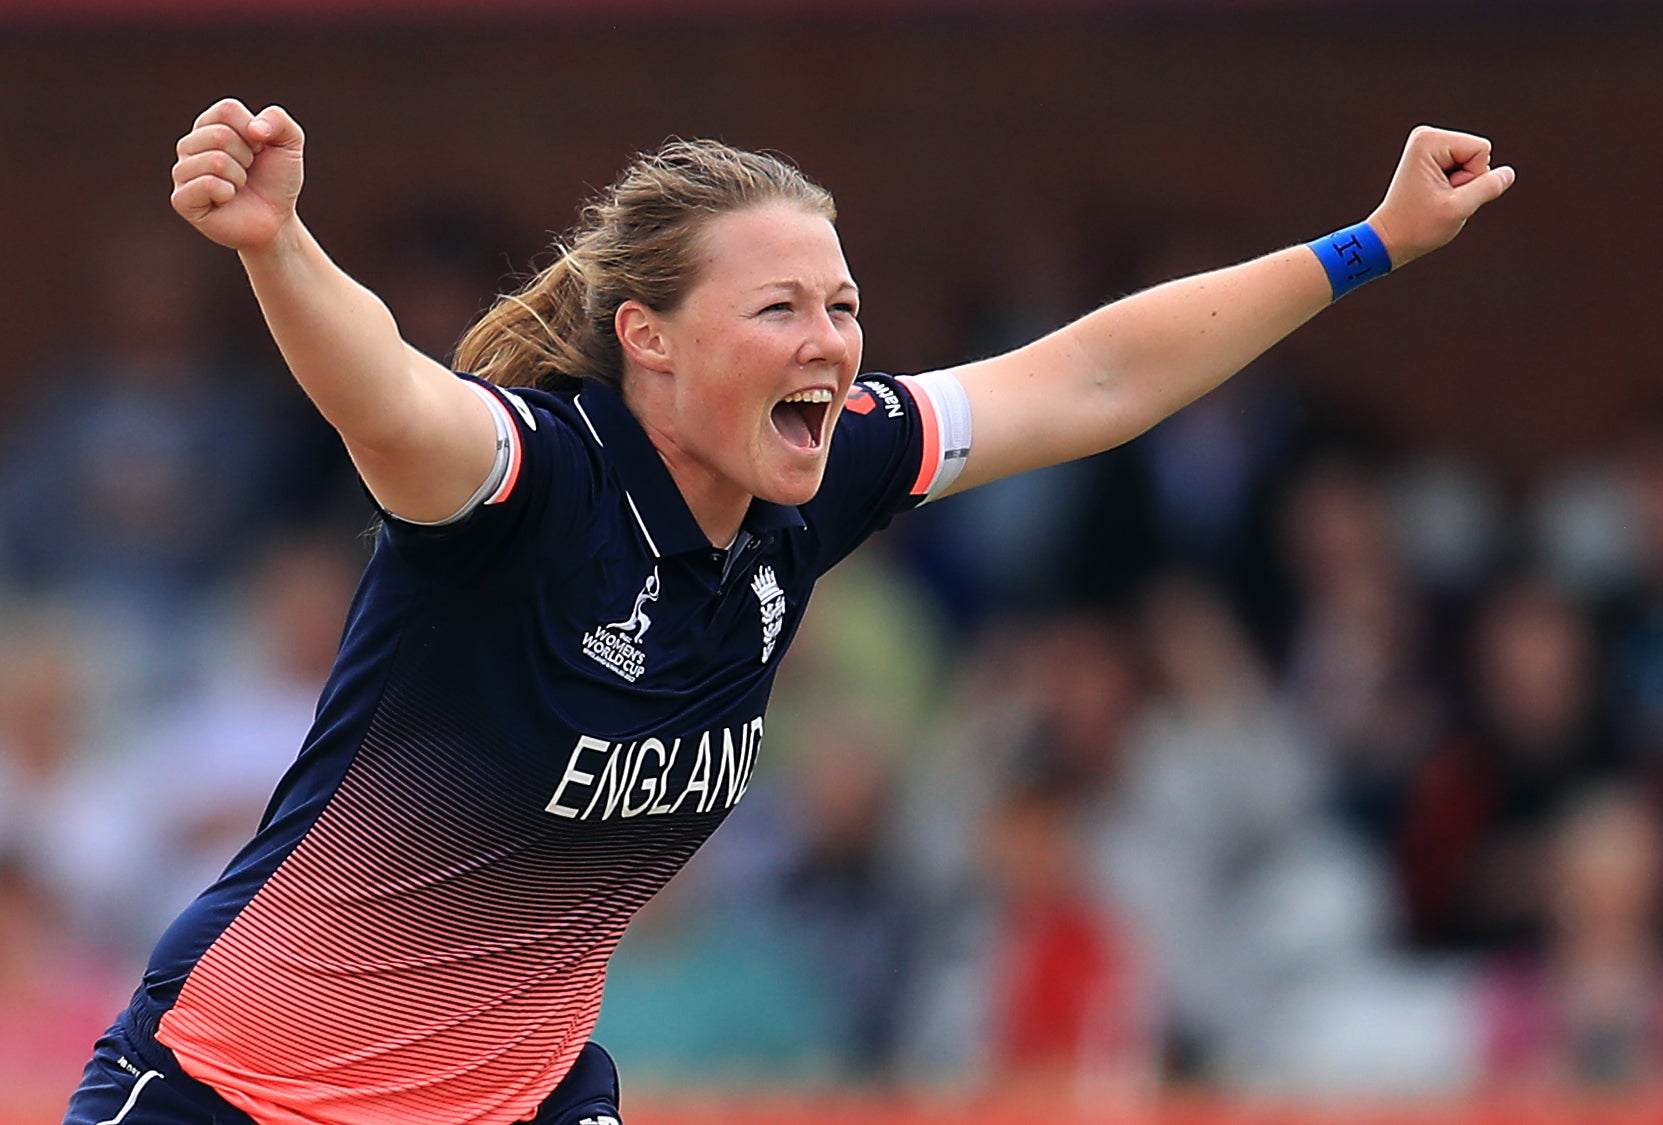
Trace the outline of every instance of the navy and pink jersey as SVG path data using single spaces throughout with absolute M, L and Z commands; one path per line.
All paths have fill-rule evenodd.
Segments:
M 265 1125 L 499 1124 L 529 1118 L 585 1046 L 598 1014 L 607 962 L 629 919 L 690 857 L 744 793 L 756 763 L 771 682 L 818 577 L 872 533 L 951 482 L 968 450 L 968 402 L 949 374 L 866 377 L 853 388 L 835 432 L 820 493 L 800 509 L 754 501 L 736 542 L 718 551 L 704 537 L 649 440 L 613 390 L 593 384 L 574 394 L 481 389 L 499 424 L 500 470 L 462 518 L 427 527 L 387 519 L 351 608 L 340 653 L 299 756 L 280 784 L 253 840 L 161 938 L 134 1004 L 186 1071 Z

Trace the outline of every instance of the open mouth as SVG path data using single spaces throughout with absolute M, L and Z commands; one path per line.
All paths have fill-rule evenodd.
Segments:
M 812 450 L 820 447 L 825 419 L 833 397 L 833 391 L 822 388 L 802 391 L 787 396 L 775 405 L 771 412 L 773 425 L 787 443 L 799 449 Z

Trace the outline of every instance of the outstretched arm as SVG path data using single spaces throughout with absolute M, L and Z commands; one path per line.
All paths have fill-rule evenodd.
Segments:
M 432 522 L 450 517 L 468 501 L 491 470 L 495 455 L 496 429 L 485 403 L 450 371 L 406 345 L 384 303 L 331 262 L 294 210 L 303 179 L 303 131 L 283 109 L 270 106 L 256 116 L 236 99 L 225 99 L 204 112 L 178 144 L 172 199 L 174 209 L 207 237 L 238 252 L 271 331 L 295 378 L 341 437 L 370 490 L 384 508 L 406 519 Z
M 974 444 L 954 492 L 1012 474 L 1093 454 L 1123 443 L 1208 392 L 1331 303 L 1335 294 L 1325 267 L 1309 246 L 1296 246 L 1229 268 L 1168 282 L 1106 306 L 1020 349 L 955 369 L 970 399 Z M 1500 196 L 1515 180 L 1511 167 L 1490 168 L 1491 143 L 1480 137 L 1422 126 L 1412 132 L 1385 198 L 1367 220 L 1396 269 L 1450 241 L 1478 208 Z

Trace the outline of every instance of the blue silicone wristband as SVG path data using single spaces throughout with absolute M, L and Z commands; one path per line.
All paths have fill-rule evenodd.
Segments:
M 1370 224 L 1365 221 L 1313 241 L 1307 244 L 1316 254 L 1327 274 L 1332 287 L 1332 299 L 1336 300 L 1365 283 L 1391 272 L 1390 257 L 1383 243 Z

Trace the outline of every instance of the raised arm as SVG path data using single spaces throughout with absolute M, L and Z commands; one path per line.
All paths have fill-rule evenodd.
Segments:
M 405 519 L 428 522 L 446 519 L 463 507 L 491 471 L 495 455 L 496 428 L 484 400 L 448 370 L 405 344 L 386 305 L 332 262 L 299 219 L 295 208 L 303 177 L 303 131 L 282 108 L 268 107 L 255 116 L 240 101 L 225 99 L 204 112 L 178 144 L 172 198 L 173 208 L 208 238 L 238 252 L 271 331 L 295 378 L 341 437 L 370 490 L 385 509 Z
M 973 447 L 953 492 L 1019 472 L 1090 455 L 1121 444 L 1211 390 L 1331 303 L 1336 292 L 1327 267 L 1310 246 L 1296 246 L 1238 265 L 1169 282 L 1107 305 L 1055 332 L 1017 350 L 955 369 L 971 403 Z M 1394 270 L 1450 241 L 1478 208 L 1500 196 L 1515 179 L 1511 167 L 1490 168 L 1491 143 L 1480 137 L 1421 126 L 1412 132 L 1384 199 L 1367 220 Z

